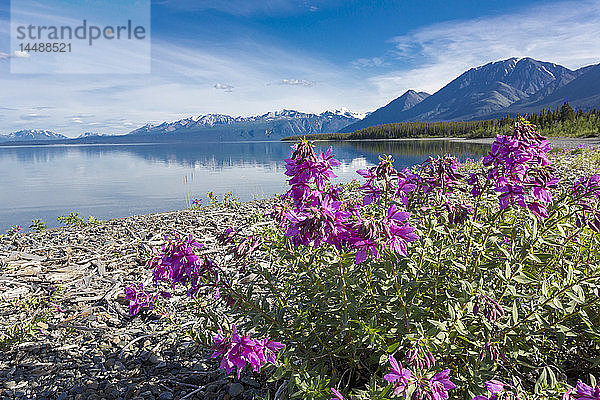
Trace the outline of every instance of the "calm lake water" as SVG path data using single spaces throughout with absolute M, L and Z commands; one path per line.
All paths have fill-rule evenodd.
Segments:
M 0 232 L 5 232 L 10 226 L 19 225 L 26 229 L 34 218 L 42 219 L 51 227 L 60 226 L 56 218 L 77 211 L 84 219 L 91 215 L 101 220 L 120 217 L 187 208 L 194 198 L 201 198 L 208 205 L 207 192 L 212 191 L 217 195 L 230 191 L 243 201 L 266 197 L 286 191 L 284 160 L 289 156 L 289 143 L 273 142 L 254 143 L 223 143 L 108 145 L 81 145 L 0 147 Z M 322 143 L 318 146 L 321 151 L 332 144 L 336 156 L 343 164 L 335 170 L 340 182 L 361 178 L 354 171 L 377 164 L 379 154 L 392 154 L 397 168 L 414 165 L 423 161 L 430 155 L 450 153 L 462 157 L 478 157 L 488 151 L 488 146 L 438 141 L 378 141 L 374 142 L 344 142 Z

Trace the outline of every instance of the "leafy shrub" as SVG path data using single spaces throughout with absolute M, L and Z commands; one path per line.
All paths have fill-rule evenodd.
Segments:
M 293 398 L 320 399 L 350 397 L 380 399 L 398 396 L 415 399 L 482 398 L 551 398 L 564 391 L 567 383 L 595 371 L 599 363 L 600 219 L 600 175 L 583 177 L 573 184 L 559 184 L 548 156 L 550 145 L 523 119 L 508 136 L 498 135 L 480 169 L 465 175 L 454 157 L 431 158 L 412 170 L 397 171 L 385 156 L 376 167 L 357 172 L 365 179 L 362 198 L 343 196 L 339 188 L 331 183 L 337 163 L 330 150 L 318 156 L 308 142 L 297 143 L 285 165 L 291 188 L 272 211 L 274 225 L 257 235 L 245 236 L 230 227 L 219 238 L 233 256 L 233 266 L 248 279 L 238 279 L 204 255 L 192 237 L 174 239 L 149 260 L 156 283 L 167 282 L 171 289 L 184 286 L 192 299 L 202 296 L 227 305 L 226 313 L 211 307 L 201 307 L 209 331 L 232 327 L 285 344 L 267 368 L 271 380 L 288 379 L 288 391 Z M 217 348 L 221 336 L 214 336 Z
M 231 192 L 227 192 L 223 194 L 222 200 L 219 200 L 218 196 L 212 192 L 208 192 L 207 196 L 208 196 L 211 206 L 216 207 L 232 207 L 240 204 L 240 199 Z
M 29 228 L 38 233 L 45 231 L 47 228 L 47 226 L 45 222 L 40 219 L 34 219 L 33 218 L 32 223 Z
M 62 216 L 57 218 L 59 222 L 67 226 L 74 227 L 82 227 L 92 225 L 97 225 L 102 223 L 94 217 L 90 215 L 86 221 L 77 213 L 72 212 L 67 216 Z

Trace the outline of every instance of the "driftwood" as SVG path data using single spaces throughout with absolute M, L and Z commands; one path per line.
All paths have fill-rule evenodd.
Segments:
M 23 398 L 56 398 L 66 393 L 66 398 L 150 398 L 207 398 L 227 391 L 228 381 L 208 352 L 193 341 L 187 332 L 201 327 L 200 321 L 187 312 L 176 325 L 152 312 L 130 318 L 123 288 L 131 284 L 151 281 L 151 272 L 143 266 L 152 248 L 165 244 L 164 236 L 174 233 L 191 234 L 205 246 L 202 251 L 216 259 L 224 259 L 224 249 L 217 245 L 216 236 L 230 226 L 241 227 L 244 233 L 253 233 L 270 222 L 250 222 L 253 216 L 270 210 L 271 200 L 238 204 L 227 209 L 210 207 L 199 210 L 187 210 L 112 220 L 81 228 L 64 228 L 0 238 L 0 346 L 5 345 L 0 352 L 0 398 L 15 396 L 21 393 Z M 188 300 L 175 296 L 168 304 L 169 312 L 176 316 Z

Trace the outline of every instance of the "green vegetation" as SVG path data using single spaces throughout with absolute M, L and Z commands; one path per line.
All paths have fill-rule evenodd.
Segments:
M 38 233 L 45 231 L 47 229 L 47 225 L 46 224 L 43 220 L 39 219 L 34 219 L 33 218 L 32 223 L 29 228 Z
M 223 194 L 223 199 L 219 200 L 218 196 L 212 192 L 208 192 L 207 196 L 208 196 L 210 202 L 210 206 L 217 207 L 223 207 L 227 208 L 235 206 L 240 204 L 240 198 L 236 196 L 231 192 L 227 192 Z
M 62 216 L 57 218 L 59 222 L 67 226 L 74 227 L 81 227 L 93 225 L 97 225 L 102 222 L 90 215 L 87 220 L 85 220 L 76 213 L 73 212 L 67 216 Z
M 23 342 L 34 335 L 37 331 L 42 331 L 48 328 L 47 322 L 52 313 L 52 308 L 53 304 L 64 291 L 62 287 L 51 288 L 51 291 L 46 295 L 37 296 L 13 301 L 13 306 L 26 311 L 33 315 L 29 319 L 18 324 L 10 326 L 4 326 L 0 334 L 0 350 L 5 349 Z
M 496 120 L 468 121 L 427 122 L 408 122 L 385 124 L 362 129 L 351 133 L 337 133 L 317 134 L 302 136 L 310 140 L 353 140 L 376 139 L 420 138 L 435 137 L 468 137 L 472 138 L 485 137 L 493 137 L 499 134 L 503 134 L 511 129 L 518 119 L 507 116 Z M 588 112 L 576 111 L 566 101 L 560 108 L 544 110 L 528 115 L 528 119 L 537 126 L 540 133 L 546 136 L 586 137 L 595 136 L 600 136 L 600 110 L 594 109 Z M 281 140 L 296 140 L 300 137 L 287 137 Z

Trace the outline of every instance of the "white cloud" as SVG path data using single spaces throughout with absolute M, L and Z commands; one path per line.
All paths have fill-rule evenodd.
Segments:
M 15 52 L 14 50 L 13 56 L 16 58 L 29 58 L 30 56 L 30 54 L 26 52 L 22 51 L 20 51 L 16 50 Z
M 29 114 L 22 115 L 19 117 L 23 120 L 30 120 L 43 119 L 50 118 L 50 116 L 49 115 L 33 113 L 29 113 Z
M 380 67 L 386 65 L 387 65 L 382 57 L 374 57 L 372 58 L 360 58 L 355 60 L 351 63 L 353 67 L 360 68 L 365 68 Z
M 311 87 L 315 85 L 315 82 L 302 79 L 303 80 L 295 79 L 282 79 L 277 83 L 280 85 L 300 86 Z
M 396 56 L 398 62 L 415 65 L 409 69 L 402 69 L 373 77 L 369 81 L 377 87 L 382 94 L 392 96 L 410 88 L 434 92 L 469 68 L 502 59 L 527 56 L 544 61 L 554 62 L 570 68 L 575 68 L 600 62 L 600 0 L 588 0 L 577 2 L 546 3 L 542 6 L 525 8 L 513 14 L 481 18 L 463 21 L 450 21 L 429 26 L 392 39 Z
M 216 89 L 223 90 L 230 93 L 233 91 L 234 86 L 226 84 L 224 84 L 218 83 L 214 85 L 215 90 Z

